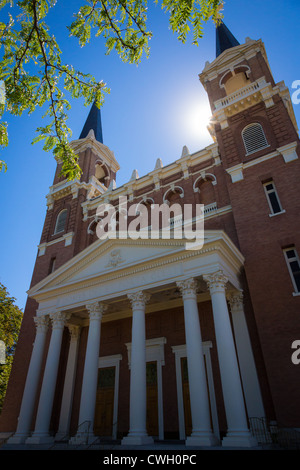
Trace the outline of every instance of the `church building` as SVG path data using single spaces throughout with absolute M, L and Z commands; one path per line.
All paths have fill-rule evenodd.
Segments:
M 68 181 L 60 176 L 61 164 L 58 160 L 53 183 L 47 195 L 47 211 L 3 410 L 0 419 L 0 433 L 10 433 L 9 444 L 38 444 L 68 442 L 71 446 L 109 439 L 120 442 L 123 447 L 173 439 L 183 441 L 188 446 L 251 448 L 259 444 L 252 427 L 256 418 L 286 428 L 300 429 L 300 372 L 292 360 L 293 342 L 300 339 L 300 199 L 299 195 L 300 147 L 297 125 L 288 88 L 283 81 L 275 83 L 263 41 L 247 38 L 241 45 L 223 23 L 216 28 L 216 57 L 198 76 L 207 93 L 212 113 L 209 128 L 212 144 L 194 153 L 183 147 L 181 157 L 165 167 L 158 158 L 149 174 L 140 177 L 134 170 L 130 181 L 117 187 L 117 174 L 120 168 L 114 154 L 103 141 L 100 111 L 93 104 L 80 137 L 70 144 L 78 156 L 82 174 L 80 180 Z M 119 204 L 120 199 L 150 210 L 155 205 L 204 206 L 204 243 L 187 250 L 186 240 L 175 236 L 141 237 L 98 237 L 99 207 L 108 204 L 116 208 L 114 226 L 120 227 L 122 213 L 129 214 Z M 182 218 L 170 217 L 172 229 L 182 225 Z

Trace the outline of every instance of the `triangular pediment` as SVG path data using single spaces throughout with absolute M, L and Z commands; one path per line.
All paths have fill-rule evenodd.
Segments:
M 39 302 L 43 301 L 48 306 L 47 299 L 52 302 L 59 299 L 59 303 L 80 303 L 83 297 L 93 298 L 101 292 L 114 292 L 138 286 L 147 276 L 151 276 L 151 283 L 160 283 L 159 276 L 165 280 L 181 275 L 183 267 L 190 263 L 188 270 L 193 269 L 199 270 L 201 263 L 200 258 L 221 253 L 226 263 L 230 263 L 235 273 L 243 263 L 242 255 L 227 235 L 221 230 L 205 231 L 204 244 L 199 243 L 192 250 L 186 239 L 116 239 L 98 240 L 30 289 L 27 294 Z M 88 291 L 90 289 L 96 289 L 92 292 Z M 63 301 L 61 296 L 65 296 Z M 68 297 L 68 301 L 64 300 Z
M 159 258 L 166 257 L 175 253 L 185 250 L 185 242 L 182 240 L 164 240 L 160 239 L 156 240 L 135 240 L 127 239 L 121 240 L 117 239 L 113 239 L 103 241 L 98 240 L 44 279 L 28 291 L 29 296 L 34 296 L 38 291 L 43 290 L 51 289 L 85 281 L 91 279 L 112 273 L 118 270 L 123 270 L 152 261 Z

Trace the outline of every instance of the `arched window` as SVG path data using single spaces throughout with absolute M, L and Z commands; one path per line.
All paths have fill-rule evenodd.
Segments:
M 253 123 L 244 128 L 242 132 L 242 136 L 246 151 L 247 155 L 268 147 L 268 143 L 262 126 L 258 123 Z
M 62 209 L 64 210 L 60 211 L 57 217 L 56 222 L 54 233 L 55 234 L 62 232 L 65 230 L 66 223 L 67 217 L 67 209 Z

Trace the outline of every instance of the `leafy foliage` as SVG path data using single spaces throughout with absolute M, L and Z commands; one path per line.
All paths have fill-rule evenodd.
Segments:
M 0 340 L 4 341 L 6 348 L 6 363 L 0 366 L 0 410 L 1 412 L 12 364 L 15 350 L 23 315 L 22 311 L 15 305 L 15 299 L 9 296 L 6 288 L 0 283 Z
M 62 51 L 45 21 L 50 8 L 54 8 L 57 0 L 21 0 L 14 3 L 13 0 L 0 0 L 0 8 L 7 12 L 7 23 L 0 22 L 0 45 L 2 53 L 0 63 L 0 78 L 5 84 L 5 101 L 0 103 L 0 118 L 5 112 L 20 116 L 25 111 L 30 114 L 38 107 L 48 106 L 44 116 L 50 122 L 37 129 L 38 135 L 32 143 L 44 140 L 44 151 L 53 151 L 56 158 L 62 161 L 62 175 L 70 180 L 80 178 L 81 170 L 78 164 L 78 158 L 69 145 L 71 131 L 67 125 L 67 120 L 70 104 L 63 90 L 69 92 L 72 98 L 84 97 L 86 106 L 95 101 L 98 108 L 103 104 L 105 93 L 109 92 L 103 81 L 98 82 L 92 75 L 74 69 L 73 65 L 66 65 L 61 62 Z M 123 61 L 138 64 L 143 55 L 149 56 L 149 42 L 153 33 L 147 30 L 147 0 L 85 0 L 84 4 L 74 16 L 74 20 L 68 28 L 70 36 L 76 37 L 83 48 L 91 39 L 92 30 L 95 30 L 95 37 L 104 36 L 107 54 L 114 49 Z M 220 12 L 224 0 L 158 0 L 154 0 L 169 15 L 170 29 L 177 34 L 180 41 L 185 42 L 190 31 L 193 31 L 193 43 L 198 45 L 198 40 L 203 34 L 203 23 L 210 19 L 217 22 L 221 16 Z M 0 148 L 8 145 L 7 123 L 0 122 Z M 0 169 L 6 169 L 5 163 L 0 160 Z

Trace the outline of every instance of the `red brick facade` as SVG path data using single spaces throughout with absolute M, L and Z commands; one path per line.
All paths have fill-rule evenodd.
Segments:
M 274 81 L 261 48 L 247 60 L 241 55 L 240 64 L 233 53 L 234 68 L 243 64 L 249 68 L 248 78 L 252 83 L 264 77 L 274 91 L 271 105 L 263 98 L 226 117 L 226 125 L 218 121 L 213 125 L 218 151 L 218 161 L 212 153 L 210 158 L 193 158 L 187 168 L 180 168 L 165 176 L 162 171 L 158 188 L 153 180 L 139 187 L 132 183 L 132 203 L 140 202 L 144 195 L 162 205 L 164 196 L 173 183 L 184 191 L 184 198 L 179 198 L 177 190 L 169 192 L 170 202 L 190 204 L 203 203 L 206 207 L 215 202 L 219 212 L 205 219 L 205 230 L 223 230 L 246 258 L 241 283 L 243 287 L 245 312 L 264 404 L 266 417 L 288 427 L 300 428 L 299 390 L 300 386 L 299 371 L 291 359 L 293 341 L 300 338 L 300 296 L 293 295 L 293 286 L 282 249 L 293 245 L 300 255 L 300 203 L 298 185 L 300 173 L 300 143 L 292 118 Z M 90 225 L 96 210 L 96 201 L 88 207 L 88 213 L 84 214 L 82 203 L 86 201 L 88 190 L 82 185 L 76 195 L 70 192 L 54 201 L 48 208 L 40 243 L 47 245 L 43 255 L 37 257 L 31 284 L 33 286 L 49 275 L 53 258 L 56 270 L 97 240 L 95 225 Z M 151 313 L 146 316 L 146 339 L 166 336 L 165 363 L 163 367 L 164 413 L 165 436 L 178 438 L 178 414 L 176 393 L 175 361 L 171 346 L 185 344 L 183 306 Z M 15 431 L 35 332 L 32 319 L 38 306 L 34 300 L 28 299 L 4 407 L 0 421 L 0 431 Z M 130 372 L 128 368 L 126 344 L 131 341 L 131 318 L 102 323 L 100 357 L 121 353 L 123 359 L 120 365 L 120 388 L 118 410 L 118 435 L 127 435 L 129 423 L 129 386 Z M 210 301 L 198 303 L 203 341 L 212 341 L 211 357 L 220 431 L 222 436 L 226 431 L 226 419 L 222 394 L 213 321 Z M 75 435 L 78 424 L 79 408 L 88 327 L 83 327 L 80 340 L 70 434 Z M 241 132 L 250 123 L 261 123 L 269 146 L 247 156 Z M 65 333 L 62 349 L 50 430 L 57 431 L 68 349 L 68 337 Z M 224 65 L 222 70 L 211 78 L 204 73 L 200 78 L 206 89 L 214 113 L 216 100 L 226 97 L 226 91 L 219 85 L 225 69 Z M 262 184 L 269 180 L 273 180 L 284 212 L 272 217 Z M 81 183 L 87 183 L 94 174 L 98 156 L 89 148 L 80 154 L 80 163 L 83 170 Z M 73 232 L 72 242 L 67 246 L 61 234 L 53 235 L 57 216 L 62 209 L 69 210 L 64 234 Z M 298 157 L 287 163 L 279 149 L 295 142 Z M 233 183 L 229 169 L 242 164 L 243 177 Z M 53 185 L 61 182 L 58 166 Z M 115 171 L 110 171 L 109 181 L 115 180 Z M 119 201 L 114 198 L 111 202 L 115 204 Z M 201 170 L 206 174 L 201 179 Z

